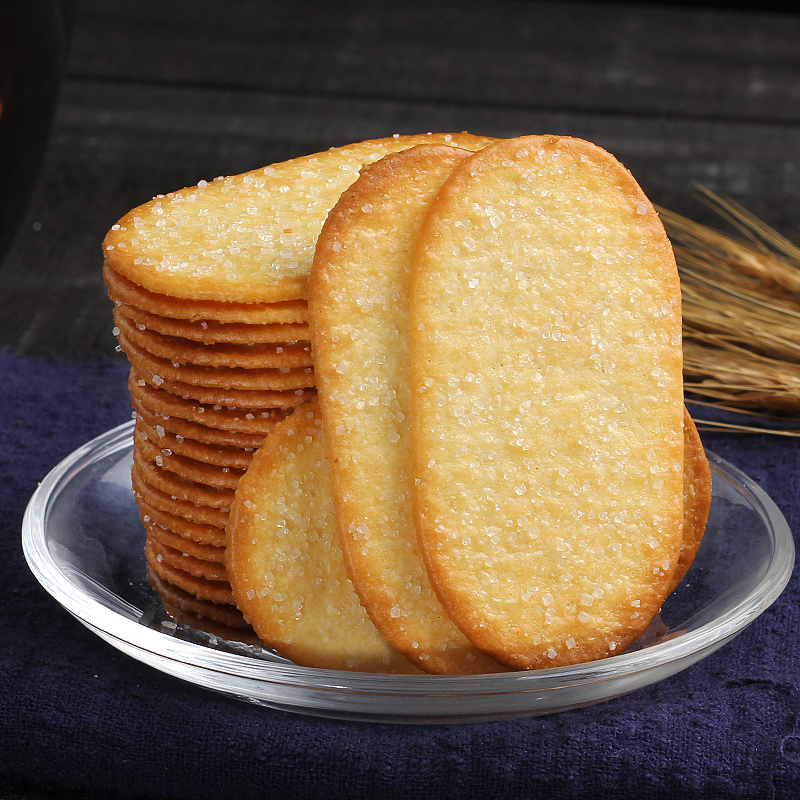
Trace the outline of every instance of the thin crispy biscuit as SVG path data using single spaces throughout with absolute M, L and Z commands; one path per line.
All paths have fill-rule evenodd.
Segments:
M 225 545 L 225 529 L 215 525 L 191 520 L 173 513 L 158 508 L 150 504 L 147 500 L 153 497 L 158 490 L 147 488 L 137 476 L 137 504 L 143 524 L 148 528 L 155 528 L 168 531 L 174 536 L 178 536 L 185 542 L 191 542 L 202 548 L 210 548 L 210 552 L 217 552 L 222 556 Z M 149 498 L 145 499 L 144 494 L 138 490 L 143 485 Z M 221 560 L 205 555 L 206 560 Z M 227 514 L 222 521 L 227 524 Z M 177 545 L 173 545 L 176 549 L 180 549 Z M 183 544 L 184 549 L 189 544 Z
M 712 479 L 710 467 L 697 429 L 688 411 L 684 409 L 684 465 L 683 488 L 684 508 L 683 533 L 679 559 L 671 580 L 669 594 L 675 589 L 687 573 L 701 544 L 708 518 L 711 503 Z
M 184 518 L 189 521 L 218 528 L 224 530 L 228 520 L 228 507 L 222 508 L 200 505 L 192 501 L 182 499 L 151 484 L 148 479 L 148 475 L 141 470 L 135 460 L 131 472 L 133 489 L 138 503 L 141 499 L 150 506 L 158 510 Z
M 224 546 L 220 547 L 200 543 L 184 537 L 156 523 L 151 516 L 147 521 L 143 520 L 147 533 L 148 539 L 170 548 L 182 554 L 207 562 L 214 562 L 218 564 L 224 564 Z M 143 519 L 149 515 L 141 511 L 140 515 Z
M 254 434 L 240 433 L 214 428 L 167 414 L 152 411 L 144 405 L 139 398 L 132 396 L 132 404 L 137 417 L 145 420 L 151 427 L 158 426 L 177 437 L 179 436 L 205 446 L 228 447 L 252 452 L 260 446 L 266 434 Z
M 313 387 L 315 383 L 312 367 L 300 367 L 292 369 L 274 369 L 264 368 L 246 369 L 235 367 L 225 368 L 182 364 L 152 355 L 129 339 L 121 330 L 118 336 L 120 345 L 131 363 L 141 372 L 150 372 L 159 380 L 167 380 L 195 386 L 209 387 L 233 392 L 243 390 L 266 392 L 286 391 Z
M 235 490 L 244 471 L 208 464 L 175 454 L 167 448 L 162 448 L 150 441 L 140 427 L 138 421 L 134 437 L 134 444 L 141 456 L 161 469 L 166 470 L 186 480 L 202 484 L 214 488 Z
M 148 564 L 158 577 L 176 587 L 181 589 L 199 600 L 225 606 L 235 605 L 228 581 L 212 581 L 192 574 L 169 564 L 154 551 L 152 543 L 148 542 L 145 547 L 145 553 Z
M 147 560 L 154 559 L 160 563 L 164 563 L 200 578 L 211 581 L 228 582 L 228 576 L 224 563 L 202 559 L 169 546 L 148 534 L 145 549 Z
M 244 323 L 222 323 L 211 320 L 190 321 L 155 315 L 127 303 L 115 304 L 115 313 L 122 315 L 138 325 L 144 325 L 146 329 L 168 336 L 173 336 L 206 344 L 228 343 L 233 344 L 259 344 L 307 341 L 310 335 L 307 323 L 250 324 Z
M 148 564 L 148 579 L 167 609 L 171 607 L 187 612 L 192 613 L 201 618 L 206 618 L 235 629 L 248 630 L 249 626 L 240 611 L 233 604 L 222 604 L 200 599 L 163 578 Z
M 319 237 L 310 280 L 309 313 L 319 392 L 332 469 L 336 515 L 348 571 L 360 599 L 374 623 L 392 645 L 423 670 L 439 673 L 499 672 L 508 669 L 473 646 L 447 616 L 429 582 L 419 547 L 410 502 L 412 491 L 410 426 L 408 297 L 412 249 L 429 204 L 454 167 L 470 156 L 468 152 L 440 146 L 422 146 L 386 157 L 367 168 L 332 210 Z
M 161 599 L 164 610 L 176 621 L 191 628 L 202 631 L 218 638 L 253 645 L 262 645 L 261 641 L 249 627 L 232 627 L 189 611 L 185 611 L 171 604 L 162 595 Z
M 346 572 L 336 530 L 323 434 L 316 402 L 297 411 L 279 426 L 258 452 L 239 487 L 229 523 L 226 561 L 236 603 L 264 643 L 286 657 L 305 666 L 373 672 L 416 672 L 415 668 L 391 647 L 372 624 L 353 589 Z
M 169 380 L 146 370 L 140 370 L 135 367 L 137 379 L 178 399 L 189 401 L 196 401 L 207 410 L 225 411 L 227 415 L 235 420 L 247 419 L 251 420 L 266 413 L 268 419 L 272 416 L 271 412 L 282 410 L 290 410 L 304 403 L 308 398 L 316 395 L 316 387 L 310 387 L 279 391 L 230 389 L 223 387 L 210 387 Z
M 146 459 L 141 453 L 139 448 L 134 448 L 134 464 L 145 481 L 151 486 L 170 496 L 175 497 L 179 500 L 210 508 L 223 509 L 228 509 L 233 498 L 233 490 L 213 487 L 183 478 Z
M 255 448 L 245 448 L 205 444 L 173 434 L 165 429 L 153 415 L 148 414 L 148 419 L 152 421 L 152 425 L 137 413 L 136 428 L 146 434 L 149 440 L 160 448 L 191 459 L 216 466 L 244 470 L 250 465 Z
M 440 143 L 477 150 L 492 140 L 463 134 L 430 134 L 394 137 L 354 144 L 299 158 L 240 175 L 217 179 L 158 197 L 126 214 L 109 232 L 103 243 L 104 256 L 113 269 L 149 291 L 198 300 L 253 302 L 273 302 L 305 297 L 315 242 L 329 210 L 357 176 L 360 167 L 390 153 L 424 143 Z
M 665 598 L 681 547 L 683 463 L 680 290 L 672 250 L 654 209 L 628 172 L 604 150 L 580 140 L 547 136 L 510 140 L 492 145 L 457 167 L 432 205 L 421 232 L 415 256 L 411 306 L 412 400 L 415 494 L 418 528 L 431 581 L 451 618 L 477 646 L 510 665 L 526 669 L 584 662 L 620 652 L 642 632 Z
M 312 366 L 310 342 L 283 342 L 263 344 L 204 344 L 172 336 L 167 336 L 145 328 L 142 323 L 137 324 L 115 311 L 116 328 L 124 333 L 127 339 L 151 355 L 173 363 L 209 367 L 236 367 L 250 369 L 292 369 Z
M 112 300 L 117 304 L 125 303 L 135 306 L 152 314 L 179 320 L 196 321 L 212 320 L 221 323 L 278 324 L 307 324 L 307 304 L 305 300 L 290 300 L 282 302 L 266 303 L 225 302 L 209 300 L 193 300 L 151 292 L 126 278 L 110 267 L 106 261 L 103 266 L 103 277 Z
M 273 430 L 277 422 L 284 418 L 286 414 L 285 409 L 272 407 L 265 409 L 218 408 L 182 398 L 161 389 L 148 385 L 145 379 L 133 369 L 129 377 L 128 386 L 132 396 L 152 412 L 171 417 L 175 417 L 224 431 L 255 437 L 265 437 Z M 301 401 L 308 395 L 304 393 L 295 397 Z

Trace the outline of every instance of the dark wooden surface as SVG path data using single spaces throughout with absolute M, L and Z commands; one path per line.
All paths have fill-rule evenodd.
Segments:
M 695 180 L 735 197 L 789 236 L 797 234 L 800 214 L 800 15 L 626 3 L 401 1 L 284 3 L 259 0 L 78 0 L 71 45 L 54 128 L 25 223 L 0 268 L 0 344 L 21 354 L 80 359 L 114 354 L 109 307 L 100 278 L 100 243 L 105 231 L 123 213 L 157 193 L 351 141 L 398 132 L 463 130 L 500 136 L 548 132 L 587 137 L 612 151 L 629 167 L 655 202 L 704 221 L 709 215 L 692 195 Z

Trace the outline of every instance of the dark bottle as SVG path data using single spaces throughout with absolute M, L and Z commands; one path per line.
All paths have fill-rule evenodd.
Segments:
M 59 0 L 0 0 L 0 261 L 5 256 L 24 214 L 45 148 L 52 120 L 65 58 L 69 9 Z

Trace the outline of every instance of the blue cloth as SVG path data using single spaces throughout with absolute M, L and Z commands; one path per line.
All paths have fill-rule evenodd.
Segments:
M 444 726 L 397 726 L 331 721 L 267 710 L 231 700 L 164 675 L 121 654 L 86 630 L 41 589 L 26 567 L 20 548 L 20 525 L 27 500 L 47 471 L 77 446 L 130 417 L 125 366 L 117 362 L 70 364 L 16 358 L 0 351 L 0 584 L 4 592 L 0 621 L 0 772 L 80 788 L 196 800 L 285 798 L 440 798 L 796 798 L 800 793 L 800 598 L 796 573 L 781 598 L 738 638 L 705 660 L 663 682 L 597 706 L 546 717 L 498 723 Z M 760 435 L 705 434 L 706 445 L 753 477 L 777 502 L 794 530 L 800 531 L 800 448 L 796 440 Z

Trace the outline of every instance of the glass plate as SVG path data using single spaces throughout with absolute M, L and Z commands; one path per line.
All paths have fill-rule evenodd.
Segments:
M 779 596 L 790 576 L 794 561 L 794 546 L 788 524 L 770 498 L 744 474 L 713 454 L 708 454 L 713 468 L 713 503 L 705 537 L 692 569 L 643 636 L 623 654 L 586 664 L 527 672 L 479 676 L 408 676 L 364 674 L 299 667 L 262 648 L 228 642 L 175 623 L 167 617 L 145 577 L 144 536 L 130 484 L 133 421 L 97 437 L 74 452 L 49 473 L 30 500 L 23 523 L 23 547 L 31 570 L 47 591 L 89 629 L 125 653 L 164 672 L 221 693 L 275 709 L 335 718 L 381 722 L 446 723 L 495 720 L 546 714 L 608 700 L 670 676 L 712 653 L 739 633 Z

